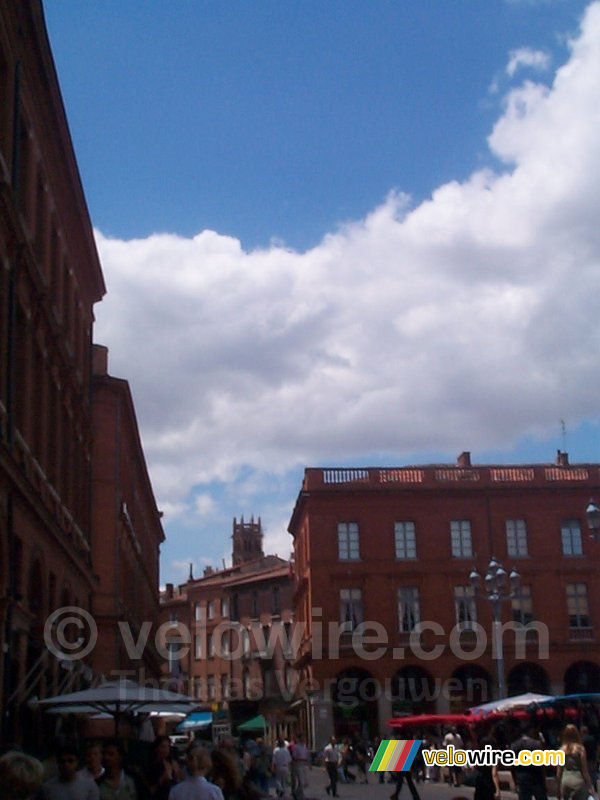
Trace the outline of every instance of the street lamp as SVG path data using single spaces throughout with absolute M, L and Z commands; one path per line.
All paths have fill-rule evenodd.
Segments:
M 590 537 L 593 539 L 597 539 L 600 533 L 600 508 L 592 498 L 590 500 L 586 509 L 586 515 L 590 532 Z
M 481 576 L 474 568 L 469 575 L 469 580 L 476 594 L 479 593 L 492 603 L 493 617 L 494 650 L 496 655 L 497 665 L 498 699 L 506 697 L 506 686 L 502 635 L 501 606 L 502 602 L 514 598 L 518 591 L 521 581 L 519 573 L 514 569 L 508 574 L 499 561 L 492 557 L 483 581 L 483 590 L 481 584 Z

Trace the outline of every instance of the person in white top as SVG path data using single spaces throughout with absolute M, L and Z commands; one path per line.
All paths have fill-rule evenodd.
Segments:
M 327 794 L 338 798 L 337 790 L 338 772 L 338 768 L 341 758 L 340 750 L 335 737 L 331 737 L 330 741 L 324 749 L 323 754 L 325 765 L 330 781 L 326 789 Z
M 193 743 L 188 749 L 186 755 L 186 765 L 188 775 L 185 780 L 173 787 L 169 794 L 169 800 L 224 800 L 223 793 L 219 787 L 208 782 L 205 775 L 210 771 L 211 765 L 210 755 L 204 747 Z
M 282 797 L 289 782 L 290 768 L 292 757 L 288 748 L 283 740 L 279 740 L 276 747 L 273 752 L 272 761 L 272 766 L 275 779 L 275 785 L 277 796 Z
M 85 766 L 77 772 L 79 775 L 90 780 L 96 780 L 103 776 L 105 771 L 102 762 L 102 748 L 98 742 L 90 742 L 85 749 L 84 758 Z
M 99 792 L 96 783 L 77 774 L 79 760 L 77 755 L 77 751 L 75 747 L 67 744 L 61 747 L 57 754 L 58 775 L 45 782 L 41 789 L 41 799 L 46 800 L 99 800 Z
M 456 749 L 464 750 L 464 742 L 456 727 L 452 725 L 452 728 L 448 731 L 444 737 L 443 744 L 446 749 L 450 744 Z M 461 785 L 462 769 L 458 766 L 451 766 L 449 769 L 454 787 L 458 787 Z

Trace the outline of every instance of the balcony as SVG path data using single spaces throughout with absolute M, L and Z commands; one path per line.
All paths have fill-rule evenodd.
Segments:
M 569 640 L 572 642 L 592 641 L 595 639 L 594 632 L 592 627 L 571 627 L 569 630 Z

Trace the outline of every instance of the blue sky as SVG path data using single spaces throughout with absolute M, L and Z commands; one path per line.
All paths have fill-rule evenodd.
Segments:
M 597 294 L 600 280 L 599 187 L 600 5 L 572 0 L 441 0 L 290 2 L 159 2 L 44 0 L 47 24 L 109 293 L 97 309 L 96 339 L 110 346 L 112 373 L 130 379 L 157 499 L 165 514 L 162 580 L 180 580 L 193 560 L 197 569 L 228 556 L 232 517 L 262 516 L 269 549 L 286 556 L 291 546 L 285 530 L 305 465 L 400 463 L 452 459 L 468 448 L 476 461 L 548 461 L 565 445 L 573 461 L 597 461 L 600 455 L 598 370 L 600 341 Z

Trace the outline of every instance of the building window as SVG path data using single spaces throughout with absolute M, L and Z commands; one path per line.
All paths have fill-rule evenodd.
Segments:
M 405 522 L 395 522 L 395 550 L 397 559 L 416 559 L 416 543 L 415 524 L 410 520 Z
M 194 695 L 197 699 L 202 700 L 202 678 L 194 678 L 193 684 L 194 688 Z
M 207 635 L 207 653 L 208 657 L 214 657 L 215 653 L 214 638 L 212 633 Z
M 222 598 L 221 601 L 221 616 L 224 617 L 228 617 L 229 615 L 229 602 L 227 598 Z
M 420 621 L 420 610 L 419 591 L 418 587 L 403 587 L 398 590 L 398 608 L 399 628 L 400 632 L 406 633 L 410 633 Z
M 363 622 L 362 594 L 361 589 L 353 588 L 340 589 L 340 622 L 345 624 L 344 632 L 352 632 L 357 626 Z
M 528 555 L 527 540 L 527 533 L 525 520 L 519 519 L 514 519 L 510 520 L 506 520 L 506 530 L 507 552 L 509 556 L 518 557 L 523 557 Z
M 207 618 L 210 619 L 214 619 L 215 615 L 215 602 L 214 600 L 210 600 L 207 604 Z
M 178 615 L 176 610 L 171 610 L 169 614 L 169 621 L 172 623 L 177 623 L 178 621 Z
M 171 676 L 176 675 L 180 668 L 179 657 L 180 659 L 180 646 L 181 642 L 178 640 L 167 640 L 167 653 L 168 671 Z
M 272 613 L 275 615 L 279 615 L 281 612 L 280 597 L 280 586 L 274 586 L 272 590 Z
M 202 659 L 202 638 L 199 634 L 194 637 L 194 651 L 196 659 Z
M 359 534 L 358 523 L 338 523 L 338 552 L 340 560 L 357 560 L 360 558 L 359 549 Z
M 227 630 L 222 633 L 221 637 L 220 646 L 220 651 L 219 655 L 223 657 L 227 657 L 230 655 L 230 651 L 229 630 Z
M 251 595 L 251 616 L 256 619 L 259 615 L 258 591 L 253 591 Z
M 587 585 L 583 583 L 569 583 L 566 588 L 569 623 L 570 628 L 590 628 L 589 606 L 588 602 Z
M 469 520 L 455 520 L 451 522 L 451 544 L 452 556 L 460 558 L 473 557 L 472 548 L 471 525 Z
M 231 604 L 231 617 L 234 621 L 239 619 L 239 596 L 237 592 L 232 595 Z
M 251 651 L 251 641 L 249 629 L 243 628 L 240 635 L 241 635 L 242 647 L 242 651 L 244 655 L 250 655 Z
M 221 700 L 225 700 L 229 698 L 229 678 L 227 674 L 221 674 Z
M 477 620 L 475 596 L 473 587 L 469 586 L 455 586 L 454 593 L 456 620 L 457 625 L 459 625 L 461 630 L 473 630 Z
M 216 699 L 215 678 L 212 674 L 207 677 L 207 690 L 208 700 L 212 700 Z
M 564 520 L 561 525 L 561 534 L 563 555 L 569 556 L 582 555 L 582 541 L 580 524 L 578 520 L 570 519 L 572 520 Z
M 195 621 L 197 622 L 201 621 L 202 617 L 202 607 L 200 603 L 195 603 L 194 608 L 194 613 Z
M 514 622 L 519 623 L 525 626 L 533 621 L 533 609 L 532 602 L 531 587 L 523 585 L 518 590 L 517 594 L 511 601 L 512 617 Z

